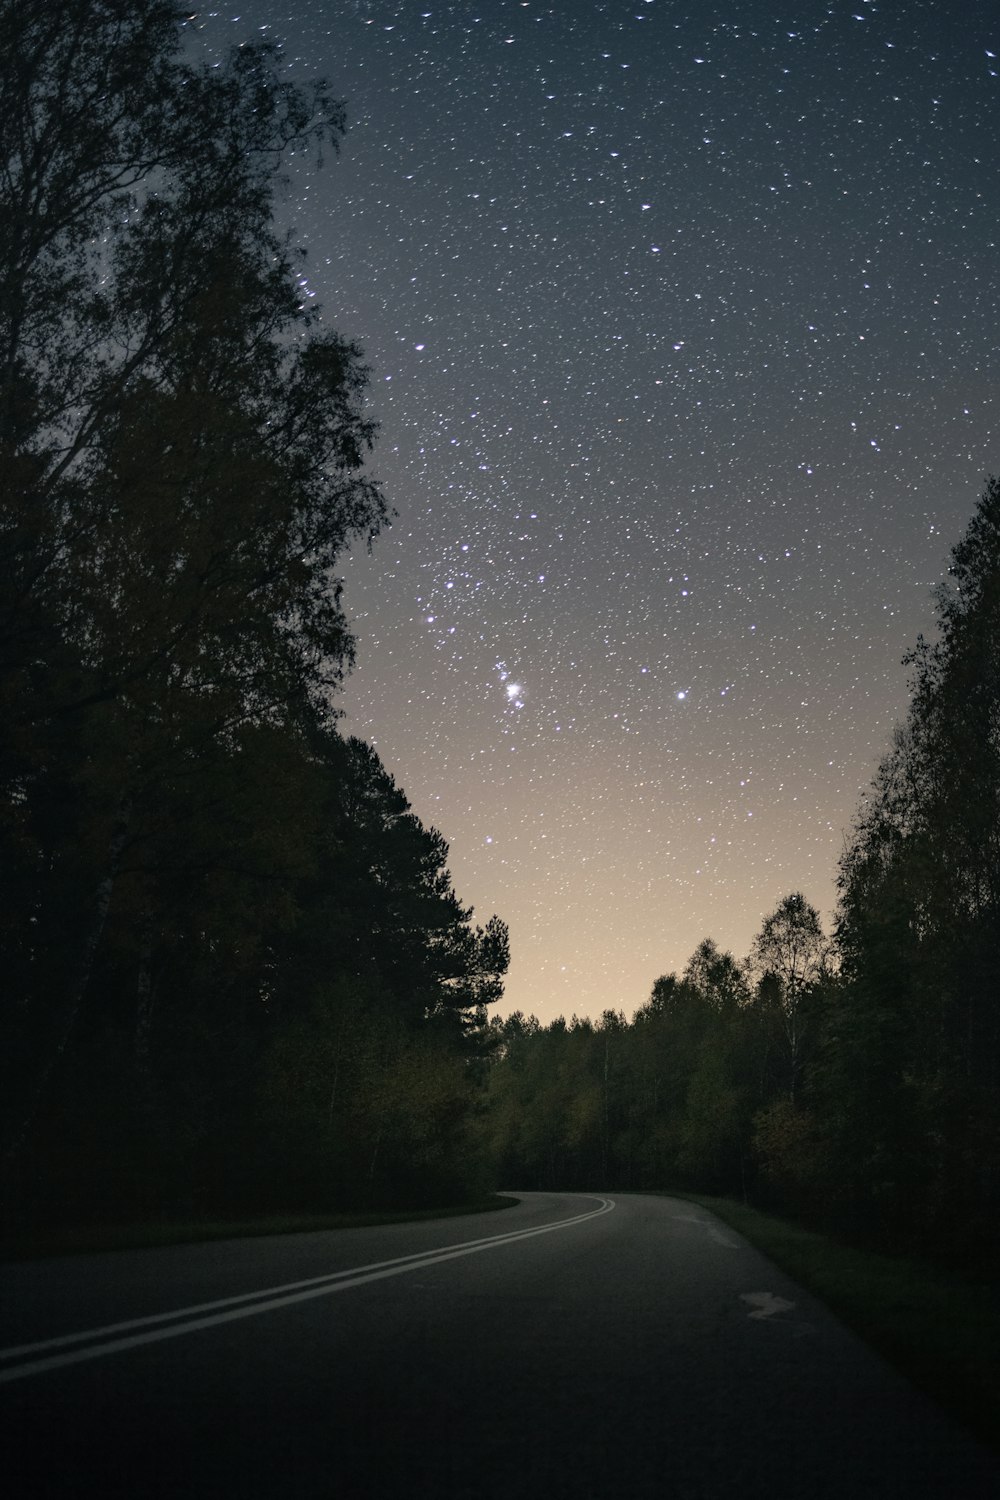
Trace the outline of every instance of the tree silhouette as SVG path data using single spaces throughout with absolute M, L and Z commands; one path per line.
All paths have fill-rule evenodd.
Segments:
M 283 160 L 339 146 L 345 113 L 324 85 L 294 86 L 275 43 L 242 46 L 220 67 L 195 67 L 184 54 L 184 16 L 164 0 L 0 0 L 0 152 L 0 928 L 6 971 L 2 1105 L 8 1165 L 17 1163 L 35 1123 L 31 1174 L 54 1202 L 106 1190 L 116 1172 L 127 1193 L 259 1196 L 266 1178 L 276 1195 L 404 1191 L 453 1191 L 487 1037 L 486 1007 L 499 996 L 509 957 L 507 930 L 497 917 L 478 928 L 452 888 L 444 838 L 421 824 L 372 750 L 338 735 L 335 695 L 354 654 L 336 569 L 352 542 L 370 542 L 389 518 L 385 499 L 363 468 L 376 431 L 363 409 L 367 376 L 358 347 L 322 325 L 301 294 L 298 251 L 275 227 Z

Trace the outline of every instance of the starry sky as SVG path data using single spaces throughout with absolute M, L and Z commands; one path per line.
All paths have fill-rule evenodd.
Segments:
M 998 469 L 999 15 L 982 0 L 559 0 L 459 0 L 250 0 L 197 19 L 208 51 L 263 33 L 283 40 L 291 77 L 326 76 L 348 107 L 349 130 L 339 159 L 293 162 L 284 214 L 308 248 L 302 291 L 365 350 L 381 434 L 373 466 L 399 516 L 371 553 L 345 560 L 346 602 L 358 641 L 358 665 L 343 694 L 344 728 L 373 742 L 422 818 L 446 835 L 456 890 L 483 921 L 496 910 L 510 925 L 513 959 L 501 1011 L 597 1016 L 608 1006 L 632 1014 L 661 973 L 680 969 L 705 935 L 743 957 L 764 915 L 798 889 L 830 920 L 837 858 L 859 797 L 907 704 L 903 653 L 932 621 L 931 589 L 973 511 L 987 473 Z

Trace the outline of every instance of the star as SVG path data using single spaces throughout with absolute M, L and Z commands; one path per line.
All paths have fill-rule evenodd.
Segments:
M 372 463 L 399 515 L 392 528 L 340 568 L 357 661 L 340 697 L 346 731 L 374 741 L 420 816 L 453 843 L 457 894 L 509 922 L 513 960 L 501 1010 L 589 1015 L 643 1004 L 657 975 L 680 970 L 706 932 L 740 957 L 781 895 L 800 889 L 827 916 L 844 833 L 908 700 L 903 655 L 933 618 L 929 591 L 974 510 L 985 474 L 1000 469 L 1000 433 L 990 381 L 1000 304 L 995 255 L 1000 187 L 988 164 L 1000 154 L 995 68 L 973 21 L 944 7 L 874 8 L 863 27 L 835 7 L 791 38 L 765 0 L 745 0 L 738 23 L 705 24 L 699 7 L 644 6 L 641 27 L 622 6 L 486 6 L 473 26 L 460 6 L 399 22 L 390 33 L 322 0 L 289 0 L 281 19 L 288 64 L 352 102 L 343 153 L 320 170 L 304 154 L 291 159 L 284 225 L 308 248 L 308 288 L 327 325 L 361 344 L 370 369 L 369 408 L 380 429 Z M 236 21 L 220 10 L 197 35 L 220 56 L 274 18 L 266 0 L 244 0 Z M 747 818 L 738 781 L 753 770 L 754 816 Z M 560 979 L 557 955 L 569 940 L 580 962 Z M 531 710 L 510 663 L 530 663 Z M 700 838 L 719 830 L 718 857 L 706 864 Z M 483 840 L 504 828 L 505 859 Z

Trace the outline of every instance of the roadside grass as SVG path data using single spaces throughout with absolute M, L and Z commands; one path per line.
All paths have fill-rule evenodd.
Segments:
M 420 1221 L 496 1211 L 515 1206 L 517 1198 L 495 1194 L 469 1204 L 419 1210 L 380 1211 L 327 1214 L 281 1214 L 234 1220 L 151 1221 L 104 1225 L 73 1226 L 6 1233 L 0 1240 L 0 1261 L 7 1262 L 110 1250 L 143 1248 L 235 1238 L 291 1234 Z
M 714 1213 L 829 1306 L 841 1320 L 982 1441 L 1000 1453 L 1000 1289 L 995 1281 L 973 1280 L 927 1264 L 849 1246 L 733 1200 L 683 1192 L 667 1194 L 699 1204 Z

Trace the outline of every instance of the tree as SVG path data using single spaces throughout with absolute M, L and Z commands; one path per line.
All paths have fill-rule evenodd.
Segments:
M 862 806 L 840 867 L 840 940 L 849 968 L 867 972 L 891 951 L 890 968 L 901 964 L 921 991 L 935 990 L 940 998 L 938 1056 L 944 1066 L 958 1065 L 968 1076 L 996 1080 L 1000 1034 L 995 995 L 995 957 L 1000 941 L 1000 481 L 990 479 L 966 534 L 953 550 L 948 580 L 936 590 L 937 636 L 932 643 L 921 637 L 907 660 L 912 669 L 910 708 Z
M 294 1172 L 305 1195 L 401 1201 L 419 1195 L 440 1202 L 476 1179 L 474 1134 L 483 1072 L 495 1042 L 485 1009 L 500 993 L 509 955 L 506 927 L 496 916 L 480 928 L 455 894 L 447 866 L 447 845 L 438 832 L 424 827 L 371 746 L 324 731 L 312 736 L 308 759 L 311 783 L 294 823 L 304 822 L 311 861 L 293 885 L 294 911 L 290 922 L 270 925 L 266 1032 L 257 1085 L 274 1128 L 270 1161 L 276 1192 L 288 1190 Z
M 44 660 L 34 674 L 23 672 L 26 649 L 65 625 L 66 571 L 75 561 L 78 543 L 106 511 L 93 471 L 95 451 L 121 423 L 123 402 L 169 387 L 193 332 L 205 323 L 204 308 L 229 273 L 242 283 L 222 315 L 240 303 L 233 342 L 283 344 L 296 321 L 305 328 L 290 248 L 276 237 L 271 224 L 276 168 L 286 149 L 339 140 L 344 113 L 322 87 L 307 91 L 278 82 L 276 49 L 260 45 L 239 50 L 225 70 L 195 69 L 181 61 L 179 15 L 167 0 L 3 0 L 0 8 L 5 44 L 0 70 L 0 106 L 5 160 L 0 185 L 0 453 L 5 480 L 2 536 L 5 666 L 27 693 L 25 719 L 38 719 L 37 690 L 53 683 L 54 662 Z
M 932 640 L 921 637 L 906 660 L 911 669 L 909 709 L 859 811 L 839 865 L 838 939 L 847 986 L 836 1020 L 843 1043 L 839 1080 L 853 1106 L 843 1119 L 843 1151 L 855 1185 L 855 1197 L 874 1215 L 916 1234 L 945 1233 L 946 1223 L 994 1223 L 1000 1210 L 1000 1152 L 995 1147 L 1000 1109 L 1000 1009 L 996 1002 L 996 965 L 1000 942 L 1000 481 L 990 478 L 966 532 L 953 550 L 947 579 L 935 592 L 936 631 Z M 867 1142 L 851 1133 L 850 1120 L 868 1120 Z
M 714 940 L 708 936 L 698 947 L 689 962 L 684 975 L 685 980 L 692 985 L 719 1011 L 731 1011 L 747 1004 L 749 1000 L 749 989 L 744 972 L 731 953 L 720 951 Z
M 155 0 L 1 0 L 0 123 L 4 125 L 0 201 L 0 825 L 5 847 L 4 918 L 14 984 L 8 1015 L 15 1061 L 35 1080 L 11 1121 L 16 1150 L 43 1086 L 74 1032 L 125 864 L 155 869 L 163 853 L 160 809 L 179 789 L 240 772 L 240 735 L 245 726 L 284 726 L 294 735 L 331 713 L 329 699 L 352 655 L 334 567 L 352 538 L 372 538 L 388 515 L 380 491 L 361 471 L 375 431 L 360 409 L 366 378 L 357 347 L 320 328 L 297 290 L 294 248 L 273 227 L 280 160 L 288 150 L 338 145 L 344 114 L 323 85 L 305 90 L 282 81 L 279 50 L 267 43 L 238 49 L 223 69 L 195 68 L 182 59 L 180 13 Z
M 789 1097 L 794 1102 L 803 1063 L 803 1050 L 810 1030 L 809 997 L 826 973 L 828 958 L 828 946 L 818 914 L 801 893 L 792 893 L 781 901 L 775 911 L 765 919 L 753 945 L 753 960 L 761 978 L 772 975 L 780 987 L 780 1011 L 789 1060 Z
M 353 737 L 345 742 L 328 742 L 324 753 L 340 781 L 340 805 L 334 859 L 341 864 L 345 857 L 356 881 L 345 902 L 357 944 L 354 967 L 377 971 L 403 1011 L 414 1023 L 430 1023 L 444 1035 L 456 1039 L 483 1032 L 486 1007 L 499 998 L 509 961 L 509 941 L 506 925 L 494 915 L 484 927 L 471 925 L 472 912 L 458 901 L 447 866 L 448 846 L 438 829 L 425 828 L 372 747 Z

